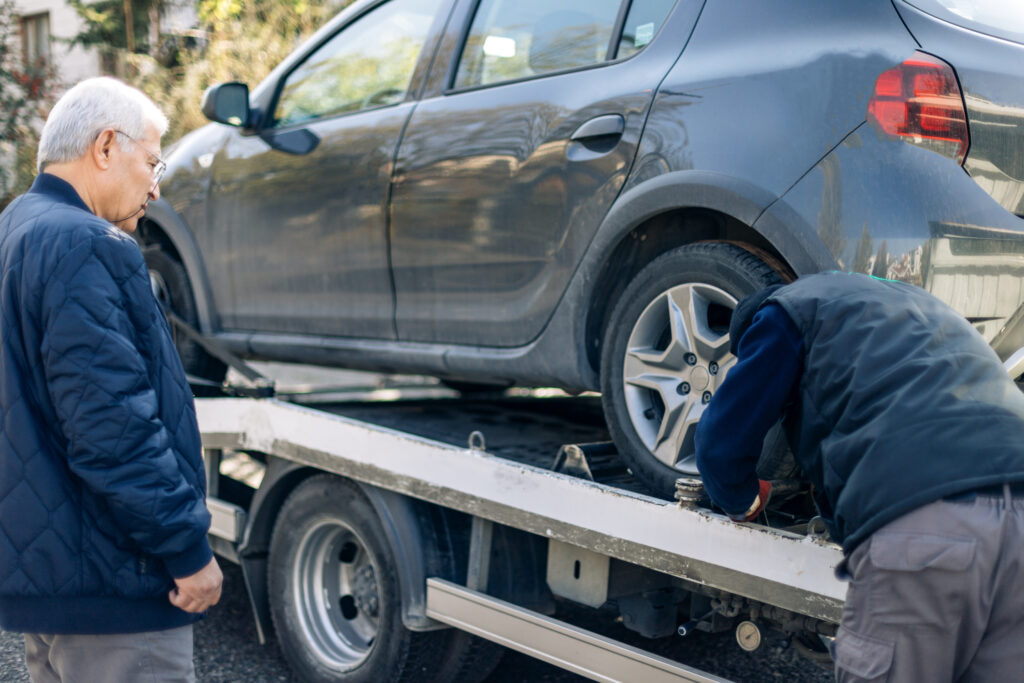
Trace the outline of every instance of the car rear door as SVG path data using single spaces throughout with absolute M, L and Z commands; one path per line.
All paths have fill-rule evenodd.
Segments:
M 394 301 L 388 266 L 386 209 L 394 155 L 450 5 L 450 0 L 390 0 L 373 4 L 319 44 L 281 75 L 263 127 L 256 136 L 233 132 L 213 161 L 210 224 L 224 231 L 230 258 L 225 261 L 231 288 L 228 307 L 221 311 L 223 327 L 230 330 L 385 338 L 394 338 Z
M 626 180 L 654 91 L 684 46 L 703 3 L 699 0 L 496 0 L 460 0 L 430 75 L 423 99 L 411 117 L 398 154 L 391 206 L 391 252 L 396 294 L 396 323 L 400 340 L 506 346 L 525 345 L 543 329 L 595 231 Z

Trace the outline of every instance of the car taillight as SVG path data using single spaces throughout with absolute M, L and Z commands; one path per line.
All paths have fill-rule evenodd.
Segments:
M 868 108 L 868 117 L 886 133 L 911 143 L 932 149 L 963 163 L 969 146 L 969 139 L 964 102 L 955 74 L 950 65 L 928 54 L 917 52 L 910 58 L 879 75 Z

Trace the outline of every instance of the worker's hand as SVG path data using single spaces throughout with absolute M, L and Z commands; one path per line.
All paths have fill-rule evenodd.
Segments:
M 771 487 L 770 481 L 763 480 L 759 480 L 759 490 L 756 498 L 746 512 L 741 515 L 729 515 L 732 520 L 738 522 L 752 522 L 761 514 L 770 499 Z
M 221 595 L 223 576 L 215 558 L 211 558 L 208 564 L 196 573 L 186 577 L 173 579 L 176 587 L 169 592 L 169 599 L 172 604 L 186 612 L 195 613 L 202 613 L 219 601 Z

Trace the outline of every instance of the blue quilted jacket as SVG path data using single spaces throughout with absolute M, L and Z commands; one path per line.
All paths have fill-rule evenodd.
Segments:
M 72 187 L 54 175 L 40 174 L 29 192 L 15 200 L 0 216 L 0 578 L 0 629 L 41 633 L 120 633 L 159 630 L 190 624 L 198 618 L 171 605 L 167 597 L 175 578 L 199 571 L 213 557 L 205 535 L 209 525 L 200 444 L 191 393 L 165 321 L 152 294 L 146 267 L 135 241 L 89 211 Z

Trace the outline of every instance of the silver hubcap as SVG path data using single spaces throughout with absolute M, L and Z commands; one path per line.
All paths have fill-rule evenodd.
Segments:
M 328 667 L 339 670 L 353 669 L 369 655 L 378 633 L 380 600 L 375 568 L 364 543 L 349 527 L 336 520 L 324 520 L 309 530 L 300 543 L 293 567 L 293 602 L 302 630 L 315 655 Z
M 706 284 L 694 283 L 675 286 L 655 298 L 639 316 L 630 335 L 624 360 L 624 393 L 627 410 L 637 435 L 659 461 L 684 473 L 697 474 L 694 455 L 694 435 L 696 426 L 710 399 L 736 360 L 729 352 L 728 318 L 738 301 L 724 290 Z

